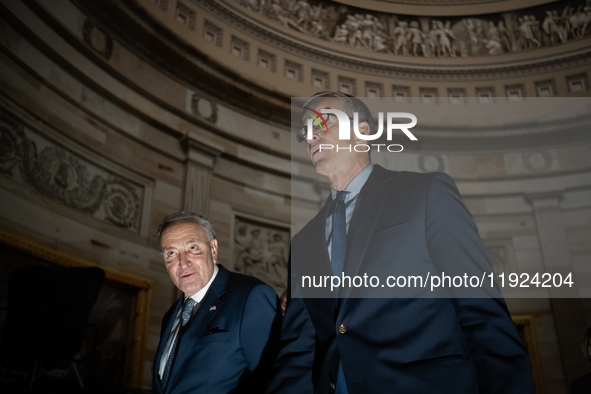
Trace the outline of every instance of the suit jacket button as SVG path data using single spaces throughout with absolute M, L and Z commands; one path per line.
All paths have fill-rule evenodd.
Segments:
M 343 324 L 342 323 L 339 327 L 339 332 L 342 334 L 346 333 L 347 329 L 347 327 Z
M 332 382 L 330 384 L 330 388 L 333 390 L 337 389 L 336 388 L 336 384 Z

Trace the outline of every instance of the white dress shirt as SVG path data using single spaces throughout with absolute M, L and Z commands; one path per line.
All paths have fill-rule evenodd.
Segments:
M 170 336 L 161 357 L 160 363 L 159 374 L 161 378 L 163 376 L 164 370 L 171 352 L 172 352 L 172 347 L 180 329 L 181 324 L 181 318 L 183 306 L 181 305 L 174 322 L 171 331 Z M 211 278 L 205 286 L 197 293 L 190 297 L 187 297 L 184 299 L 191 298 L 197 302 L 197 303 L 193 310 L 192 315 L 196 312 L 199 307 L 201 302 L 207 293 L 219 270 L 218 266 L 214 264 L 214 270 Z

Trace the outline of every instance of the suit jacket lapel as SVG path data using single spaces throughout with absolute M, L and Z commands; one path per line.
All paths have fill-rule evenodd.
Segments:
M 295 274 L 295 280 L 299 281 L 303 275 L 313 275 L 317 277 L 322 277 L 333 274 L 327 248 L 325 230 L 327 213 L 330 208 L 332 201 L 331 197 L 329 196 L 324 206 L 320 211 L 308 224 L 301 232 L 301 237 L 292 249 L 292 270 Z M 312 321 L 317 322 L 327 319 L 334 319 L 334 315 L 328 314 L 327 311 L 332 310 L 336 311 L 337 304 L 336 300 L 337 292 L 330 293 L 330 288 L 312 288 L 300 289 Z M 316 332 L 320 339 L 324 339 L 332 333 L 330 332 Z M 316 327 L 325 327 L 325 324 L 317 324 Z
M 298 237 L 297 242 L 292 249 L 292 270 L 295 274 L 295 278 L 301 278 L 302 275 L 313 275 L 318 276 L 332 275 L 332 270 L 327 247 L 325 230 L 327 213 L 331 205 L 331 197 L 329 196 L 324 206 L 320 211 L 305 227 L 301 232 L 301 237 Z M 318 294 L 324 290 L 320 288 L 306 288 L 301 290 L 304 297 L 317 297 L 322 296 L 326 298 L 327 294 Z
M 160 382 L 158 378 L 160 367 L 162 355 L 165 349 L 167 343 L 170 337 L 171 330 L 177 315 L 182 305 L 183 295 L 177 301 L 173 308 L 166 325 L 163 330 L 162 337 L 159 344 L 157 351 L 155 360 L 153 368 L 153 376 L 157 383 L 155 385 L 160 393 L 162 393 L 162 388 Z
M 191 346 L 183 346 L 183 343 L 194 343 L 204 332 L 210 322 L 220 310 L 223 304 L 221 297 L 225 293 L 228 280 L 230 275 L 228 270 L 222 266 L 218 265 L 219 270 L 206 295 L 201 302 L 197 311 L 185 327 L 180 328 L 183 333 L 178 348 L 167 386 L 167 391 L 171 388 L 175 386 L 176 382 L 180 377 L 178 372 L 180 368 L 175 368 L 175 365 L 181 365 L 185 359 L 194 355 L 191 350 Z
M 373 170 L 365 185 L 360 192 L 360 198 L 358 210 L 355 223 L 351 223 L 348 235 L 347 250 L 344 269 L 346 274 L 352 277 L 358 274 L 364 256 L 376 223 L 379 217 L 386 199 L 393 186 L 393 182 L 388 182 L 392 177 L 391 173 L 384 169 L 379 165 L 375 165 Z M 345 287 L 340 295 L 340 298 L 347 298 L 351 291 L 351 288 Z

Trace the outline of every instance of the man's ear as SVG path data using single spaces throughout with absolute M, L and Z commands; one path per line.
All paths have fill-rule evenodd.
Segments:
M 217 264 L 217 254 L 218 244 L 217 239 L 214 239 L 210 241 L 210 245 L 213 262 L 215 264 Z
M 360 133 L 366 136 L 369 135 L 370 131 L 370 127 L 368 123 L 364 121 L 365 122 L 360 122 L 358 126 L 358 129 Z M 354 135 L 356 140 L 361 142 L 365 144 L 365 140 L 360 139 L 355 133 Z

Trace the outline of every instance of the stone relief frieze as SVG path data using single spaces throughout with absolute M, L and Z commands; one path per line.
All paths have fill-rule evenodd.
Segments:
M 254 276 L 272 285 L 280 295 L 287 285 L 287 264 L 289 251 L 290 233 L 289 228 L 261 222 L 243 216 L 235 216 L 233 244 L 234 256 L 234 271 Z
M 376 1 L 392 3 L 408 4 L 417 5 L 467 5 L 476 4 L 491 3 L 500 2 L 504 0 L 376 0 Z
M 495 274 L 499 274 L 507 272 L 509 264 L 508 263 L 508 259 L 506 247 L 502 246 L 488 246 L 487 249 L 491 264 Z
M 74 209 L 88 213 L 96 218 L 133 232 L 139 232 L 144 192 L 143 187 L 88 161 L 76 153 L 62 147 L 8 114 L 0 111 L 0 174 L 30 188 L 43 195 Z
M 498 14 L 479 15 L 472 17 L 433 17 L 398 15 L 365 10 L 325 0 L 235 0 L 241 4 L 290 29 L 337 44 L 353 48 L 394 55 L 422 57 L 467 57 L 497 55 L 551 46 L 581 39 L 591 34 L 591 0 L 560 1 L 545 5 Z
M 505 274 L 513 273 L 517 271 L 516 255 L 515 248 L 513 244 L 513 240 L 510 234 L 507 234 L 507 237 L 501 238 L 483 238 L 490 262 L 495 274 L 507 273 Z

